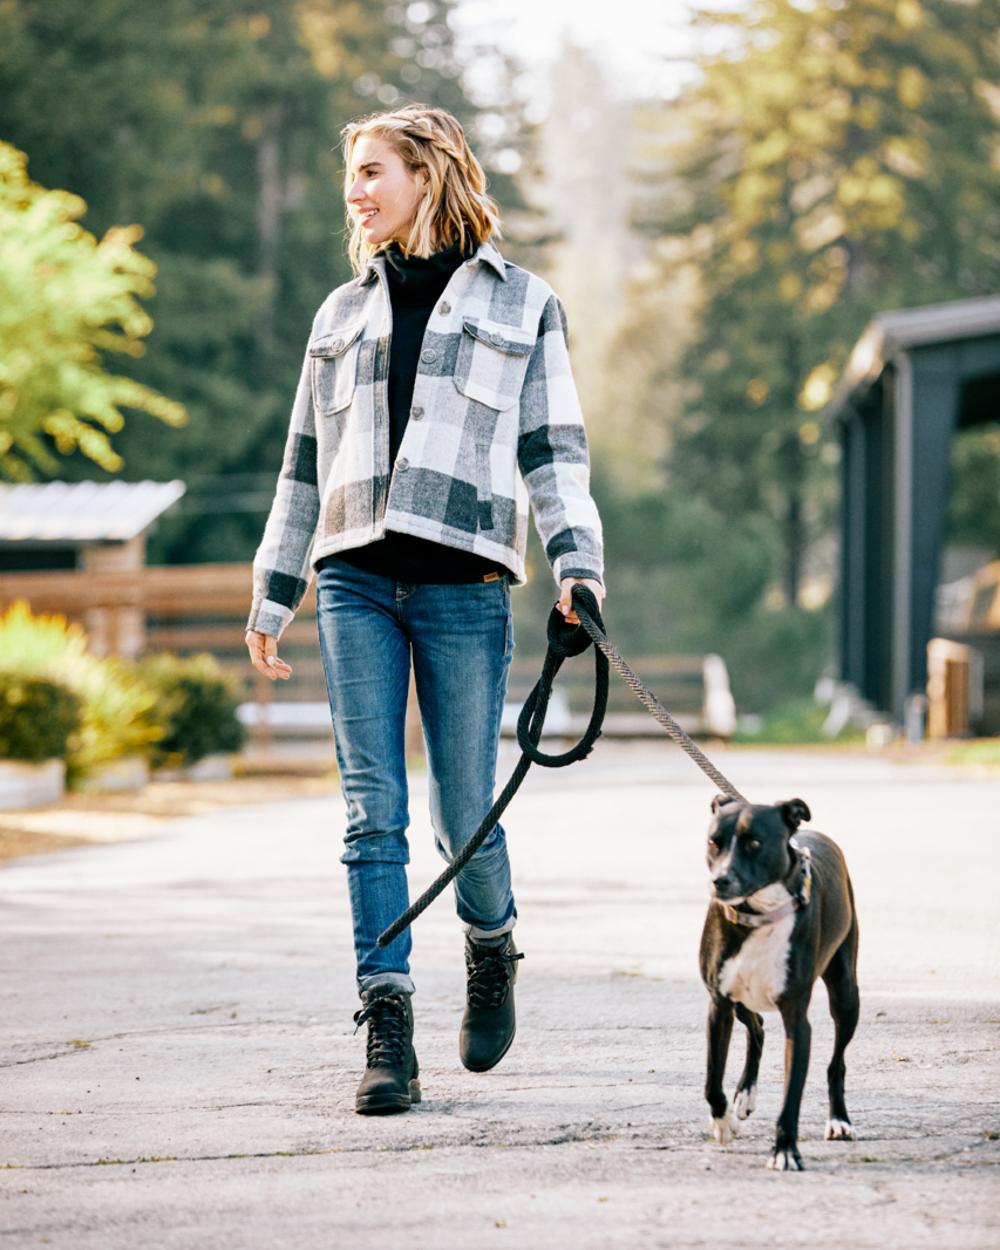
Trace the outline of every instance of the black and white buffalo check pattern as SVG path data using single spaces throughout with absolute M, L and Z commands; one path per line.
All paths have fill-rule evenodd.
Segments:
M 292 618 L 322 556 L 368 544 L 392 529 L 479 554 L 510 568 L 515 582 L 523 582 L 529 503 L 557 583 L 564 576 L 603 577 L 601 523 L 589 489 L 588 451 L 581 410 L 569 360 L 565 310 L 545 280 L 504 260 L 493 242 L 485 242 L 455 271 L 429 319 L 422 346 L 408 422 L 393 471 L 389 470 L 388 366 L 391 316 L 384 257 L 375 254 L 363 275 L 334 289 L 316 314 L 295 399 L 275 497 L 253 565 L 253 601 L 247 628 L 279 637 Z

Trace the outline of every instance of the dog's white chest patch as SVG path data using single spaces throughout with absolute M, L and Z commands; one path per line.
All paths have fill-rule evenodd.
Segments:
M 791 934 L 795 921 L 794 912 L 771 924 L 751 931 L 738 952 L 721 966 L 718 989 L 725 995 L 755 1012 L 777 1011 L 777 999 L 784 990 L 786 983 Z

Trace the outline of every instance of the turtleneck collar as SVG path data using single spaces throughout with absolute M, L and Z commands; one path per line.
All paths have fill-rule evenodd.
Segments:
M 467 237 L 465 250 L 461 249 L 457 239 L 446 247 L 426 257 L 408 256 L 403 253 L 397 241 L 393 240 L 383 252 L 386 262 L 386 274 L 394 297 L 408 303 L 433 302 L 444 288 L 453 273 L 461 264 L 475 253 L 476 245 L 474 239 Z

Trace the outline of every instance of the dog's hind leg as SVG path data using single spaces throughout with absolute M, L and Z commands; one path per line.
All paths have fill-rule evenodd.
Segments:
M 711 998 L 707 1026 L 708 1050 L 705 1095 L 711 1109 L 711 1130 L 719 1145 L 728 1145 L 736 1131 L 736 1126 L 724 1092 L 724 1076 L 733 1023 L 733 1001 L 727 998 L 713 994 Z
M 859 996 L 856 975 L 857 939 L 857 925 L 855 920 L 847 937 L 835 953 L 823 975 L 828 993 L 830 1010 L 835 1026 L 835 1041 L 833 1054 L 827 1070 L 829 1095 L 829 1117 L 825 1132 L 826 1140 L 854 1140 L 855 1133 L 848 1114 L 845 1099 L 845 1051 L 855 1032 L 859 1016 Z
M 734 1097 L 733 1108 L 737 1119 L 745 1119 L 755 1110 L 758 1074 L 764 1039 L 763 1017 L 751 1011 L 739 1002 L 735 1007 L 736 1018 L 747 1028 L 747 1046 L 745 1063 Z

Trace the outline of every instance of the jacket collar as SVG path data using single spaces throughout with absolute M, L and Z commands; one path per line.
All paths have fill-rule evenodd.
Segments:
M 479 245 L 472 257 L 465 263 L 470 264 L 476 261 L 484 262 L 493 268 L 501 280 L 506 280 L 505 261 L 497 248 L 491 241 L 487 240 Z M 367 284 L 374 278 L 380 269 L 384 271 L 385 259 L 381 254 L 377 253 L 368 259 L 364 272 L 356 279 L 359 285 Z

